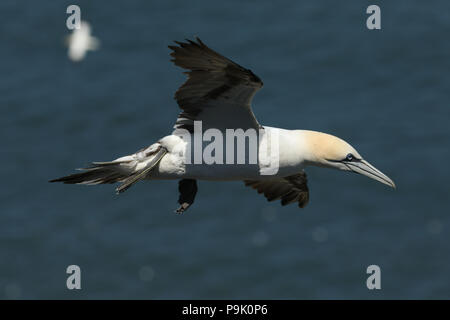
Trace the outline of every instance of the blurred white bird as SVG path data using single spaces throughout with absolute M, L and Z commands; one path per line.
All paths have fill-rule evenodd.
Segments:
M 93 51 L 98 49 L 100 45 L 99 40 L 91 35 L 91 28 L 89 23 L 85 21 L 81 21 L 79 29 L 74 29 L 71 35 L 68 36 L 66 40 L 68 48 L 69 48 L 68 53 L 69 58 L 73 61 L 81 61 L 85 56 L 87 51 L 89 50 Z

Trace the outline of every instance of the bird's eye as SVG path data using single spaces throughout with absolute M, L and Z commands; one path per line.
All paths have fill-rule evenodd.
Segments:
M 350 152 L 346 157 L 346 161 L 352 162 L 351 161 L 355 158 L 354 157 Z

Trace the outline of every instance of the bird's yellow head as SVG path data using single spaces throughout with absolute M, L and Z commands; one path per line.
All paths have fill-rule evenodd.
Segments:
M 350 144 L 343 140 L 332 135 L 313 131 L 303 131 L 307 148 L 309 151 L 308 164 L 338 169 L 340 170 L 349 171 L 364 175 L 368 177 L 395 188 L 394 182 L 388 177 L 365 160 L 362 157 Z

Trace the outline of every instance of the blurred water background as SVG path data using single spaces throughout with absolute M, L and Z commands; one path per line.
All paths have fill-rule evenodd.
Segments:
M 189 298 L 315 299 L 450 298 L 449 140 L 450 2 L 442 1 L 272 1 L 32 1 L 1 0 L 0 5 L 0 130 L 1 134 L 0 251 L 0 297 L 9 299 L 86 298 L 138 299 Z M 254 99 L 254 110 L 261 124 L 279 127 L 310 129 L 332 133 L 349 141 L 373 164 L 394 179 L 398 187 L 395 191 L 364 177 L 326 169 L 308 168 L 311 203 L 303 210 L 270 202 L 239 182 L 200 182 L 196 203 L 185 215 L 175 215 L 178 195 L 176 181 L 144 182 L 117 197 L 111 185 L 91 187 L 48 184 L 49 179 L 68 174 L 92 161 L 105 161 L 134 152 L 169 133 L 179 110 L 172 96 L 184 79 L 180 69 L 170 64 L 168 44 L 198 35 L 206 44 L 255 72 L 266 84 Z M 100 51 L 90 52 L 82 63 L 71 62 L 63 45 L 66 29 L 66 7 L 76 3 L 102 43 Z M 67 291 L 65 270 L 70 263 L 82 267 L 82 290 Z M 365 9 L 372 3 L 381 6 L 382 31 L 367 30 Z M 382 289 L 370 291 L 366 288 L 366 267 L 372 264 L 380 265 Z

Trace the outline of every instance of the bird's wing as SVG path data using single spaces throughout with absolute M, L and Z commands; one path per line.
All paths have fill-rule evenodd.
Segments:
M 175 92 L 175 99 L 182 110 L 175 125 L 175 129 L 182 128 L 193 132 L 193 121 L 202 121 L 203 130 L 210 128 L 224 129 L 228 128 L 235 129 L 240 128 L 245 130 L 249 128 L 259 129 L 260 127 L 251 109 L 251 102 L 254 95 L 263 85 L 262 81 L 251 71 L 244 68 L 209 48 L 197 37 L 196 41 L 186 40 L 187 42 L 175 42 L 179 46 L 169 46 L 174 64 L 187 70 L 188 80 Z
M 307 184 L 307 178 L 305 172 L 300 173 L 282 178 L 277 178 L 265 180 L 245 180 L 245 185 L 249 186 L 264 194 L 268 201 L 272 201 L 280 199 L 283 206 L 297 201 L 300 208 L 305 207 L 309 199 L 309 192 Z

